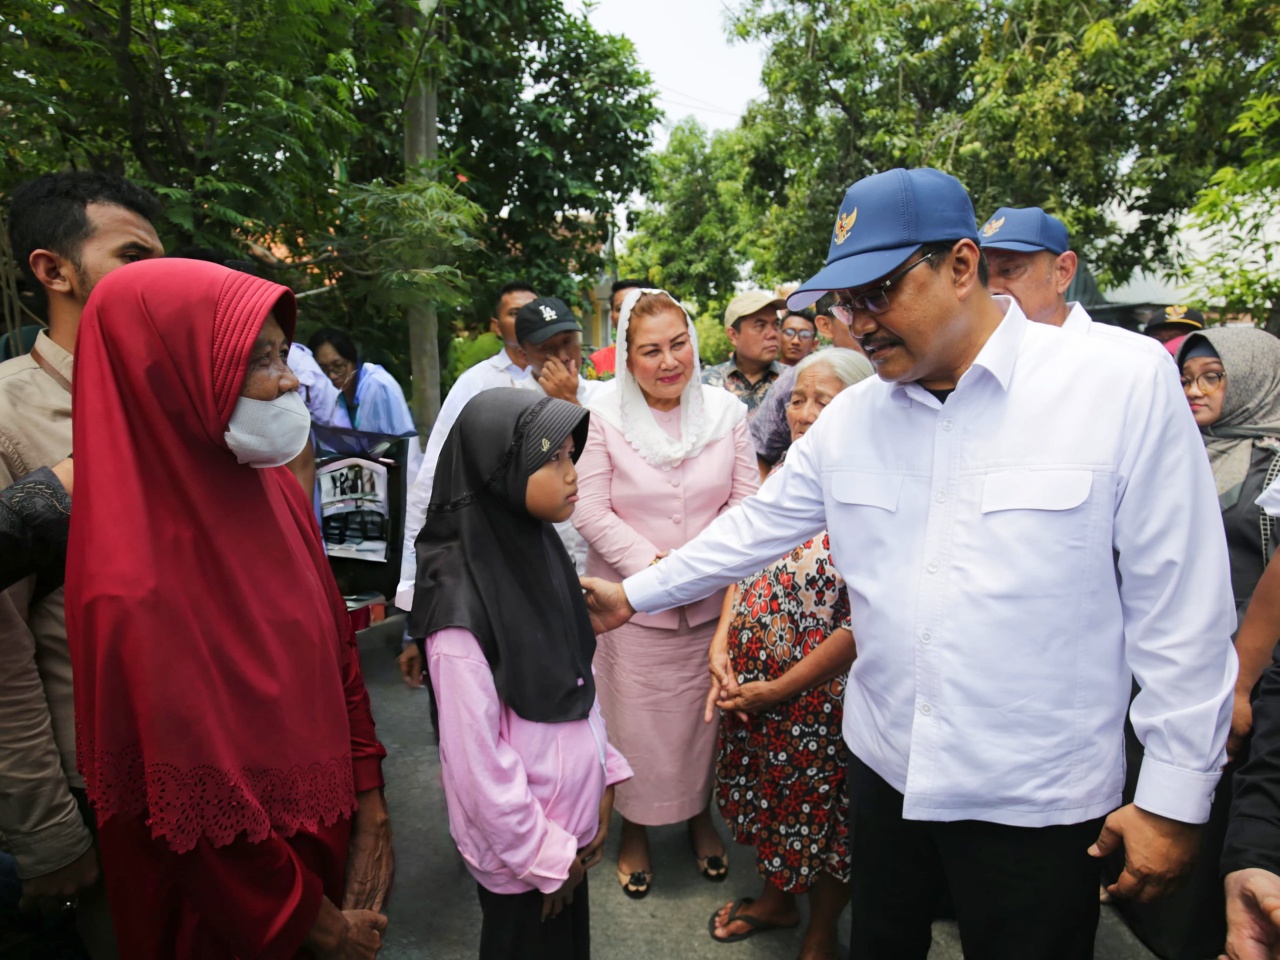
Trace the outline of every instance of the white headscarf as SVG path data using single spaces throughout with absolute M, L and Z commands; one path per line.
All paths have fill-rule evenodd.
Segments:
M 671 295 L 662 290 L 633 288 L 624 296 L 616 338 L 617 352 L 614 378 L 598 390 L 587 406 L 591 412 L 621 432 L 645 461 L 658 468 L 670 470 L 687 458 L 695 456 L 707 445 L 727 435 L 746 415 L 746 405 L 726 390 L 702 385 L 696 331 L 688 314 Z M 639 298 L 646 294 L 666 294 L 674 307 L 684 315 L 692 347 L 694 362 L 691 378 L 680 397 L 681 429 L 679 438 L 673 437 L 658 423 L 638 383 L 627 367 L 627 334 L 631 313 Z

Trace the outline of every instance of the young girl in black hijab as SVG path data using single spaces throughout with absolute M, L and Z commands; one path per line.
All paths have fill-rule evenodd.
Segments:
M 521 389 L 493 389 L 470 400 L 450 432 L 439 461 L 427 521 L 417 541 L 418 570 L 412 619 L 413 635 L 424 636 L 428 668 L 439 705 L 440 755 L 452 836 L 477 883 L 483 914 L 480 960 L 585 960 L 590 956 L 586 872 L 600 860 L 612 806 L 613 784 L 632 776 L 627 762 L 607 742 L 591 669 L 596 641 L 573 566 L 551 524 L 569 519 L 578 498 L 575 463 L 587 435 L 588 412 L 577 406 Z

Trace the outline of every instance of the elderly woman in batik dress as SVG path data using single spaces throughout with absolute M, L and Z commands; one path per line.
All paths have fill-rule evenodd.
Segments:
M 801 960 L 827 960 L 837 955 L 837 921 L 849 895 L 850 852 L 848 843 L 846 774 L 848 757 L 841 730 L 844 682 L 856 651 L 850 627 L 848 594 L 831 558 L 829 536 L 824 532 L 730 590 L 710 652 L 712 679 L 706 714 L 710 722 L 717 707 L 723 712 L 717 769 L 717 798 L 736 842 L 756 847 L 757 868 L 764 880 L 762 895 L 730 902 L 710 917 L 710 936 L 721 943 L 738 941 L 772 929 L 795 927 L 799 922 L 796 894 L 809 893 L 811 910 Z M 793 442 L 799 439 L 836 394 L 873 373 L 870 362 L 850 349 L 828 349 L 801 361 L 787 412 Z

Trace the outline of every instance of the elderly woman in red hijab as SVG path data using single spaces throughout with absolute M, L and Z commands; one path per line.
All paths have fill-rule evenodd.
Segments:
M 67 563 L 67 621 L 74 669 L 78 761 L 98 823 L 99 847 L 121 956 L 133 960 L 374 957 L 386 923 L 379 911 L 390 878 L 391 855 L 378 744 L 347 611 L 332 576 L 305 495 L 284 465 L 303 448 L 310 421 L 285 357 L 295 325 L 295 300 L 287 288 L 210 263 L 159 259 L 122 268 L 101 281 L 88 301 L 79 333 L 73 401 L 77 483 Z

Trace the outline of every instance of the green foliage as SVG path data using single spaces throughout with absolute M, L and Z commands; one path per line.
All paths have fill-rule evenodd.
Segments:
M 751 279 L 765 286 L 807 278 L 825 260 L 834 212 L 846 187 L 860 177 L 899 166 L 931 165 L 952 172 L 970 189 L 979 219 L 1000 205 L 1040 205 L 1064 219 L 1074 243 L 1104 280 L 1124 281 L 1136 267 L 1167 267 L 1174 261 L 1173 237 L 1213 171 L 1237 163 L 1246 133 L 1235 125 L 1246 100 L 1268 82 L 1262 68 L 1275 56 L 1280 7 L 1274 0 L 846 0 L 745 0 L 733 25 L 737 34 L 770 45 L 762 75 L 766 96 L 751 106 L 732 138 L 737 143 L 739 210 L 713 212 L 720 250 L 750 269 Z M 682 273 L 719 255 L 699 248 L 696 259 L 669 242 L 656 218 L 678 219 L 683 213 L 657 193 L 633 249 L 660 251 L 663 271 Z M 710 163 L 674 140 L 658 166 L 692 157 L 709 169 Z
M 694 322 L 695 328 L 698 338 L 698 349 L 700 361 L 704 367 L 721 363 L 727 360 L 733 348 L 724 329 L 722 309 L 709 310 L 698 315 Z
M 1208 187 L 1202 191 L 1192 212 L 1195 225 L 1211 239 L 1213 254 L 1189 264 L 1188 277 L 1206 288 L 1212 302 L 1224 304 L 1229 312 L 1248 314 L 1280 334 L 1280 226 L 1276 213 L 1280 203 L 1280 67 L 1272 60 L 1259 73 L 1263 88 L 1249 98 L 1231 130 L 1245 145 L 1239 166 L 1225 166 L 1215 172 Z
M 740 274 L 749 219 L 743 196 L 743 180 L 746 171 L 739 134 L 735 131 L 710 134 L 692 117 L 678 124 L 672 131 L 666 149 L 654 158 L 654 173 L 647 207 L 636 217 L 636 230 L 619 262 L 622 276 L 640 277 L 683 298 L 692 297 L 701 300 L 730 298 Z
M 451 388 L 465 370 L 495 355 L 503 349 L 503 344 L 500 338 L 491 332 L 486 332 L 473 338 L 462 336 L 454 337 L 449 346 L 446 366 L 443 376 L 445 389 Z
M 584 15 L 566 13 L 563 0 L 443 0 L 430 19 L 420 18 L 417 0 L 191 0 L 163 5 L 125 0 L 7 0 L 0 8 L 0 33 L 5 39 L 5 69 L 0 70 L 0 193 L 39 172 L 86 167 L 125 174 L 152 188 L 167 205 L 160 236 L 171 246 L 193 242 L 254 255 L 278 278 L 300 289 L 307 324 L 337 323 L 388 354 L 397 376 L 406 379 L 405 302 L 427 298 L 441 307 L 444 331 L 460 321 L 476 329 L 488 318 L 493 288 L 519 274 L 573 303 L 595 281 L 614 208 L 645 184 L 650 128 L 657 115 L 652 87 L 627 40 L 597 33 Z M 405 172 L 405 109 L 409 93 L 422 77 L 439 87 L 439 159 L 410 179 Z

